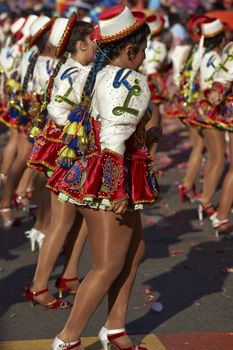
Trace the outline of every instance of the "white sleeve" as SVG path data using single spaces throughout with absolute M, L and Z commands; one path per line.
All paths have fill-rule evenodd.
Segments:
M 125 69 L 114 70 L 112 69 L 104 76 L 99 79 L 96 85 L 96 93 L 97 107 L 101 121 L 100 140 L 102 150 L 109 149 L 122 155 L 125 153 L 125 142 L 134 132 L 138 124 L 144 115 L 148 106 L 150 99 L 150 92 L 147 84 L 147 80 L 145 76 L 139 73 Z

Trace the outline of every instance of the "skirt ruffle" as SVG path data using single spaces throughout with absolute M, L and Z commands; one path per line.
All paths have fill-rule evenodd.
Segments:
M 49 170 L 54 171 L 57 165 L 56 160 L 58 156 L 59 151 L 63 145 L 61 138 L 62 133 L 62 129 L 58 128 L 53 121 L 49 120 L 45 127 L 43 133 L 36 137 L 35 141 L 33 145 L 32 150 L 29 156 L 27 163 L 28 166 L 37 170 L 46 172 Z

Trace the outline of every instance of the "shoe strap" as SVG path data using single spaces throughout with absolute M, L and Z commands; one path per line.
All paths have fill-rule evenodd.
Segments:
M 37 292 L 29 291 L 34 295 L 32 296 L 37 296 L 47 292 L 48 290 L 48 288 L 45 289 Z
M 81 345 L 81 341 L 79 339 L 78 341 L 66 343 L 60 345 L 61 349 L 64 350 L 71 350 Z
M 226 224 L 228 223 L 228 219 L 219 220 L 218 218 L 215 218 L 212 223 L 213 227 L 215 228 L 219 228 L 221 225 Z
M 115 334 L 109 334 L 108 332 L 108 340 L 111 341 L 112 341 L 123 336 L 128 334 L 126 330 L 123 331 Z
M 78 281 L 78 278 L 77 277 L 71 278 L 66 278 L 60 277 L 60 281 L 61 280 L 65 282 L 67 282 Z

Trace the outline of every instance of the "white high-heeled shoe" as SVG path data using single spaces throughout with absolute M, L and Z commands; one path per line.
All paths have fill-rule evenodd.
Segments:
M 111 345 L 108 339 L 108 335 L 111 335 L 120 333 L 125 331 L 125 328 L 110 330 L 103 326 L 100 330 L 98 336 L 103 349 L 104 350 L 110 350 Z
M 36 245 L 35 247 L 36 242 L 38 244 L 38 248 L 40 249 L 42 245 L 45 235 L 40 231 L 34 228 L 31 229 L 25 232 L 25 234 L 28 239 L 30 239 L 31 245 L 31 251 L 34 253 Z
M 233 237 L 233 227 L 229 225 L 227 225 L 229 221 L 228 220 L 228 219 L 219 220 L 216 216 L 212 222 L 212 226 L 215 230 L 215 234 L 217 238 L 220 238 L 220 236 L 224 237 Z M 225 225 L 225 228 L 223 229 L 221 229 L 222 224 L 223 225 Z
M 6 229 L 10 229 L 13 225 L 15 220 L 11 218 L 12 219 L 5 220 L 4 221 L 2 217 L 1 219 L 3 228 Z M 11 210 L 11 207 L 8 207 L 4 208 L 0 208 L 0 213 L 5 213 L 9 212 L 7 213 L 11 212 L 12 208 Z
M 55 350 L 68 350 L 75 349 L 75 348 L 80 346 L 81 345 L 81 341 L 80 340 L 72 342 L 65 342 L 60 339 L 57 337 L 55 337 L 52 344 L 52 349 Z

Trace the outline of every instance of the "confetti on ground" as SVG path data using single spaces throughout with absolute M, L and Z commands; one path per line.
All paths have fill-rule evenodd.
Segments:
M 174 249 L 170 251 L 170 256 L 175 256 L 179 254 L 185 254 L 185 250 L 181 249 Z

